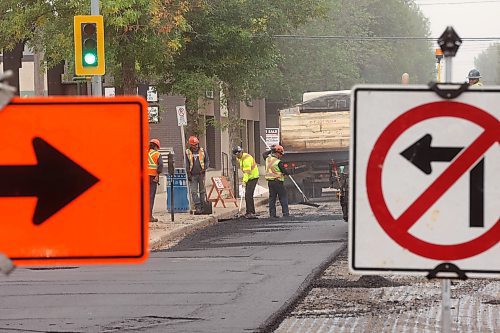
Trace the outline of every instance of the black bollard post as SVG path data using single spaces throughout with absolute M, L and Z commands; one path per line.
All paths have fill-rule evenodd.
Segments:
M 175 171 L 174 162 L 174 154 L 173 152 L 169 152 L 167 156 L 168 156 L 168 163 L 167 161 L 168 169 L 168 174 L 169 174 L 171 178 L 170 187 L 170 195 L 171 193 L 170 199 L 171 219 L 172 223 L 174 220 L 174 207 L 175 209 L 174 202 L 174 175 Z

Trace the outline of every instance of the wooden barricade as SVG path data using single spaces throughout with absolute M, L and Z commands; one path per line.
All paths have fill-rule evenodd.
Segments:
M 209 192 L 208 197 L 209 202 L 215 202 L 214 207 L 217 207 L 218 201 L 222 202 L 223 207 L 226 208 L 226 202 L 233 202 L 237 208 L 238 206 L 237 201 L 235 197 L 232 189 L 227 179 L 223 176 L 216 177 L 211 177 L 212 181 L 212 187 Z M 211 198 L 212 192 L 215 190 L 217 196 L 215 198 Z

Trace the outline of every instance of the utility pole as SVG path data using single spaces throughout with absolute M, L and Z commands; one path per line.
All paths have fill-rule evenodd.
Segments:
M 102 96 L 102 76 L 98 75 L 94 75 L 92 78 L 92 95 L 95 96 Z M 99 0 L 91 0 L 91 15 L 99 15 Z

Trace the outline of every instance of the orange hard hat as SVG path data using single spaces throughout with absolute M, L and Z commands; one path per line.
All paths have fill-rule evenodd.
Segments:
M 195 136 L 190 136 L 188 142 L 189 140 L 189 144 L 192 145 L 200 144 L 199 143 L 199 141 L 197 137 Z
M 280 145 L 274 145 L 273 147 L 273 151 L 276 152 L 281 153 L 279 154 L 284 154 L 284 148 Z
M 159 149 L 160 147 L 160 141 L 157 139 L 152 139 L 151 138 L 150 143 L 153 143 L 157 145 Z

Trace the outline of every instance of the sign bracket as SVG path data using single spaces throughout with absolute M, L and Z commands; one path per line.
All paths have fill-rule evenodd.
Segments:
M 448 83 L 434 82 L 430 82 L 428 85 L 431 90 L 432 90 L 438 95 L 443 98 L 448 99 L 453 99 L 461 95 L 464 91 L 468 90 L 469 85 L 467 84 L 469 83 Z M 454 87 L 458 86 L 458 88 L 456 89 L 441 89 L 440 86 Z
M 468 278 L 464 271 L 462 271 L 459 267 L 452 263 L 445 262 L 438 265 L 433 269 L 429 271 L 428 275 L 426 276 L 428 280 L 435 279 L 450 279 L 467 280 Z M 439 273 L 455 273 L 457 277 L 443 276 L 438 276 Z
M 5 255 L 1 253 L 0 254 L 0 273 L 4 273 L 7 277 L 16 267 L 13 263 L 10 258 L 9 258 Z

